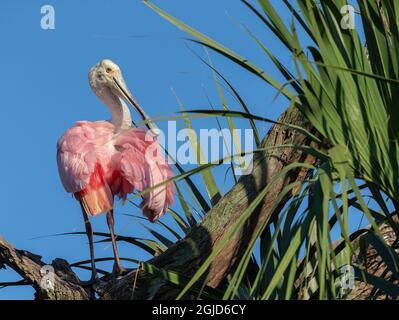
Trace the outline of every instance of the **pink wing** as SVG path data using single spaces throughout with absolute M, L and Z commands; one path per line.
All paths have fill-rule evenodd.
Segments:
M 60 138 L 57 144 L 57 159 L 59 174 L 62 182 L 67 192 L 73 193 L 81 191 L 89 184 L 91 176 L 95 170 L 96 163 L 100 161 L 103 166 L 106 159 L 98 159 L 100 155 L 105 155 L 108 151 L 104 146 L 107 142 L 111 140 L 113 135 L 113 125 L 105 121 L 90 122 L 86 121 L 78 121 L 76 125 L 67 130 L 65 134 Z
M 57 147 L 57 159 L 59 174 L 62 182 L 67 192 L 73 193 L 81 203 L 86 213 L 96 215 L 111 209 L 113 205 L 113 196 L 110 187 L 106 181 L 105 170 L 109 167 L 109 163 L 114 150 L 113 146 L 107 143 L 113 138 L 113 125 L 107 122 L 103 121 L 94 122 L 80 121 L 63 135 L 58 142 Z
M 132 192 L 133 188 L 140 192 L 147 188 L 152 187 L 165 181 L 173 176 L 173 173 L 165 158 L 160 151 L 160 145 L 151 135 L 148 131 L 140 128 L 133 128 L 120 134 L 115 143 L 115 147 L 121 153 L 120 164 L 120 172 L 123 179 L 128 182 L 128 187 L 122 188 L 119 197 L 125 198 L 128 193 Z M 170 182 L 143 194 L 143 201 L 141 205 L 144 215 L 146 215 L 150 221 L 154 222 L 165 213 L 167 207 L 173 204 L 173 183 Z

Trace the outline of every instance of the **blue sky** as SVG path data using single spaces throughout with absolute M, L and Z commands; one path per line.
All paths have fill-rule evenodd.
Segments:
M 0 79 L 2 124 L 0 128 L 2 143 L 0 198 L 2 202 L 0 234 L 17 247 L 42 255 L 46 263 L 59 256 L 73 262 L 89 258 L 87 243 L 85 236 L 37 237 L 66 232 L 83 231 L 83 223 L 79 205 L 63 188 L 59 180 L 55 156 L 57 139 L 78 120 L 98 120 L 110 118 L 107 110 L 90 90 L 87 79 L 88 69 L 102 58 L 109 58 L 118 63 L 133 94 L 150 116 L 175 112 L 180 109 L 170 88 L 173 88 L 187 109 L 209 108 L 207 94 L 216 107 L 221 107 L 210 70 L 187 49 L 184 33 L 168 23 L 140 1 L 132 0 L 109 1 L 105 0 L 66 1 L 4 0 L 0 2 L 0 35 L 1 39 L 0 64 L 2 72 Z M 238 0 L 204 0 L 200 2 L 183 0 L 153 1 L 162 8 L 253 61 L 275 76 L 274 69 L 262 52 L 239 24 L 244 23 L 273 51 L 279 54 L 282 62 L 291 65 L 289 54 L 284 55 L 279 44 Z M 276 91 L 223 58 L 211 53 L 214 64 L 232 83 L 244 98 L 254 114 L 276 119 L 288 103 L 280 98 L 275 99 Z M 116 217 L 116 230 L 119 234 L 141 237 L 150 237 L 147 231 L 124 213 L 140 214 L 138 209 L 131 205 L 117 208 Z M 47 3 L 55 7 L 55 30 L 41 30 L 41 7 Z M 0 299 L 32 298 L 32 290 L 28 287 L 0 289 Z M 133 247 L 120 244 L 121 256 L 145 259 L 149 256 Z M 96 244 L 96 256 L 113 256 L 110 245 Z M 91 220 L 95 231 L 107 231 L 105 216 Z M 0 270 L 0 282 L 20 279 L 13 272 Z M 216 127 L 216 121 L 200 120 L 193 122 L 195 128 Z M 217 172 L 216 177 L 221 189 L 227 192 L 232 182 L 223 183 L 224 173 Z M 204 57 L 203 48 L 189 44 L 195 50 Z M 260 124 L 261 135 L 265 134 L 268 126 Z M 237 103 L 229 97 L 232 109 L 238 109 Z M 84 278 L 88 278 L 88 272 L 78 272 Z M 200 179 L 194 178 L 201 188 Z M 290 16 L 284 16 L 286 22 L 290 20 Z M 281 3 L 274 1 L 278 9 Z M 164 222 L 171 222 L 166 216 Z M 160 123 L 162 129 L 166 124 Z

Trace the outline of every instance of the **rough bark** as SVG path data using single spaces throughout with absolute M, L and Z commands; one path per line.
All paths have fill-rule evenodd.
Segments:
M 40 286 L 41 278 L 40 270 L 44 264 L 39 256 L 23 250 L 16 249 L 6 241 L 0 237 L 0 269 L 2 262 L 17 271 L 26 281 L 36 289 L 36 299 L 51 299 L 84 300 L 90 298 L 90 294 L 79 282 L 78 278 L 71 270 L 67 262 L 62 259 L 55 259 L 52 264 L 55 268 L 57 277 L 54 291 L 43 290 Z M 136 275 L 141 271 L 134 270 L 125 277 L 118 281 L 114 281 L 109 277 L 104 277 L 97 287 L 97 289 L 102 295 L 102 299 L 114 299 L 119 296 L 123 296 L 124 298 L 135 299 L 139 298 L 131 288 L 135 288 L 144 291 L 143 285 L 144 281 L 137 282 Z M 368 273 L 392 281 L 392 272 L 390 272 L 380 256 L 376 252 L 370 245 L 367 249 L 363 264 L 363 266 Z M 352 300 L 383 299 L 391 299 L 385 293 L 375 289 L 372 285 L 357 281 L 354 288 L 345 299 Z M 393 246 L 399 254 L 398 242 L 395 234 L 390 226 L 383 224 L 380 228 L 381 233 L 389 246 Z M 354 257 L 354 261 L 358 262 L 358 257 Z M 151 285 L 154 285 L 156 280 L 153 279 Z M 399 285 L 398 280 L 392 282 Z M 151 281 L 148 277 L 147 284 Z M 146 298 L 151 298 L 149 294 Z
M 361 265 L 367 273 L 382 278 L 399 286 L 399 281 L 397 278 L 387 266 L 383 259 L 370 244 L 365 250 L 365 253 L 359 252 L 358 255 L 353 257 L 353 261 Z M 379 300 L 392 299 L 396 297 L 391 297 L 384 292 L 376 288 L 372 285 L 361 281 L 356 281 L 354 289 L 348 293 L 347 299 L 352 300 L 365 300 L 370 299 Z M 381 234 L 388 246 L 392 247 L 395 251 L 399 253 L 399 249 L 398 240 L 392 227 L 388 224 L 382 224 L 380 227 Z M 398 227 L 398 216 L 393 216 L 393 221 Z
M 89 298 L 90 294 L 79 284 L 79 280 L 66 261 L 62 259 L 55 259 L 51 265 L 54 269 L 54 274 L 53 289 L 49 288 L 45 290 L 46 286 L 42 284 L 43 277 L 47 268 L 43 268 L 46 264 L 41 261 L 41 257 L 27 251 L 16 249 L 2 237 L 0 237 L 0 267 L 8 266 L 14 270 L 34 288 L 36 292 L 35 296 L 38 299 L 77 300 L 84 300 Z

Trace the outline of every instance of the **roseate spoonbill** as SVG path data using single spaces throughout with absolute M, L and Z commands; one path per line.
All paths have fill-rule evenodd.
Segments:
M 159 145 L 156 136 L 159 132 L 154 123 L 150 122 L 146 114 L 133 98 L 126 85 L 118 66 L 110 60 L 103 60 L 90 69 L 89 76 L 89 81 L 91 89 L 110 110 L 112 117 L 110 121 L 79 121 L 60 138 L 57 145 L 57 159 L 59 174 L 65 190 L 70 193 L 79 201 L 83 214 L 86 232 L 88 237 L 92 270 L 91 283 L 97 279 L 93 243 L 93 231 L 90 223 L 89 216 L 96 216 L 102 213 L 106 213 L 115 259 L 113 272 L 117 274 L 123 271 L 118 254 L 114 231 L 114 219 L 113 208 L 115 196 L 122 199 L 135 190 L 140 192 L 163 182 L 174 175 L 165 158 L 159 151 Z M 144 214 L 151 222 L 155 222 L 173 202 L 173 184 L 169 182 L 142 194 L 141 208 Z M 133 126 L 131 114 L 125 100 L 130 103 L 145 121 L 147 128 L 140 128 Z

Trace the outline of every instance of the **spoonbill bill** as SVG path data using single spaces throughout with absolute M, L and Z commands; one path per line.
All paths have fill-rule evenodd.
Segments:
M 166 181 L 173 176 L 171 168 L 160 151 L 157 139 L 158 130 L 132 96 L 122 76 L 120 68 L 110 60 L 102 60 L 91 68 L 89 74 L 89 83 L 91 88 L 98 97 L 108 108 L 111 114 L 111 121 L 79 121 L 65 132 L 58 142 L 57 147 L 57 161 L 59 174 L 65 190 L 70 193 L 79 201 L 84 219 L 85 227 L 89 242 L 92 272 L 90 283 L 96 282 L 97 276 L 94 254 L 93 239 L 93 232 L 89 217 L 106 213 L 114 255 L 114 262 L 113 273 L 119 274 L 123 271 L 118 254 L 114 230 L 114 198 L 124 199 L 135 190 L 139 192 L 149 188 L 149 191 L 142 194 L 142 202 L 140 206 L 144 215 L 153 223 L 166 212 L 167 207 L 173 204 L 173 184 Z M 131 104 L 146 123 L 146 128 L 139 128 L 134 125 L 130 111 L 125 101 Z

